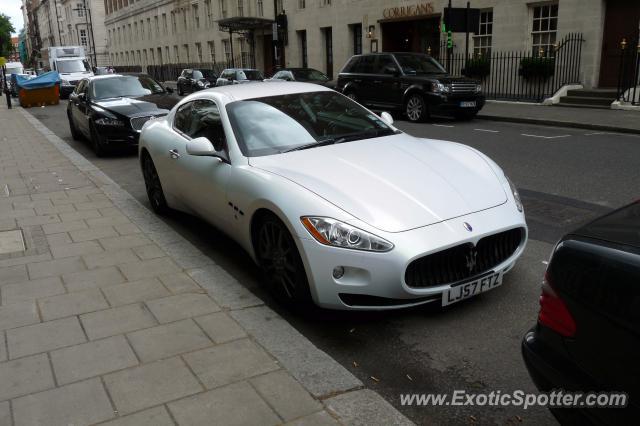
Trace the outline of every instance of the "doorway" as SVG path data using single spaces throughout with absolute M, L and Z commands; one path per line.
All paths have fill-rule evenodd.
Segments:
M 382 48 L 384 52 L 413 52 L 426 53 L 430 48 L 432 56 L 437 56 L 439 51 L 440 43 L 440 35 L 439 31 L 440 19 L 438 16 L 429 18 L 384 22 L 381 23 L 382 36 Z
M 627 42 L 627 49 L 636 49 L 638 42 L 640 19 L 640 2 L 636 1 L 620 0 L 606 0 L 606 10 L 600 70 L 599 87 L 604 88 L 613 88 L 617 86 L 621 63 L 621 52 L 620 43 L 624 37 Z

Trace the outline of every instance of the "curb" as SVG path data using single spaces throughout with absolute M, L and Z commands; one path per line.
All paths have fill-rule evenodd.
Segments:
M 619 127 L 595 124 L 561 121 L 519 117 L 509 117 L 485 114 L 478 114 L 475 118 L 486 120 L 505 122 L 520 123 L 540 125 L 556 127 L 575 128 L 619 133 L 634 134 L 640 135 L 640 129 L 624 128 Z
M 143 233 L 163 250 L 226 311 L 261 345 L 314 397 L 324 403 L 325 407 L 339 418 L 364 424 L 414 424 L 376 392 L 366 389 L 361 381 L 326 353 L 321 350 L 220 267 L 154 214 L 92 163 L 56 135 L 26 110 L 19 108 L 21 113 L 36 130 L 94 183 Z M 359 411 L 360 406 L 363 411 L 356 416 L 353 411 Z

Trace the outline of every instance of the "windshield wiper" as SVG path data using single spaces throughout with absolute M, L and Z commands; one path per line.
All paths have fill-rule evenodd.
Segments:
M 322 139 L 317 141 L 295 147 L 287 150 L 281 151 L 283 153 L 307 149 L 316 147 L 342 143 L 350 141 L 386 136 L 397 133 L 390 128 L 381 128 L 379 129 L 370 129 L 360 132 L 355 132 Z
M 327 139 L 323 139 L 309 143 L 301 145 L 298 146 L 293 148 L 281 151 L 280 153 L 284 153 L 301 150 L 312 148 L 320 146 L 330 145 L 336 143 L 336 139 L 334 138 L 325 138 Z

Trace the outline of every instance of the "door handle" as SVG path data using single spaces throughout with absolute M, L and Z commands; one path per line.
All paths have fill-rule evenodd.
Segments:
M 180 158 L 180 155 L 176 148 L 168 151 L 172 159 L 176 159 Z

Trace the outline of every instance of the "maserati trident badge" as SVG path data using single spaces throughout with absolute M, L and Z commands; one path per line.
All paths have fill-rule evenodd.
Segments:
M 464 221 L 463 225 L 466 230 L 470 232 L 474 229 L 472 227 L 469 223 L 465 222 Z

